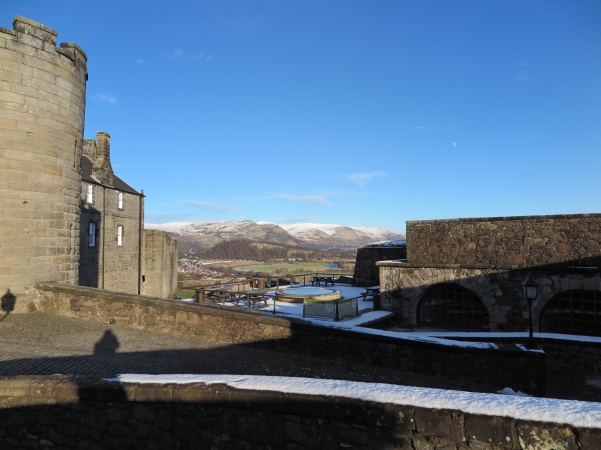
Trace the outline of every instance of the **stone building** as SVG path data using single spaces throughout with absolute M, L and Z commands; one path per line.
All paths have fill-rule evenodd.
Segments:
M 110 162 L 110 137 L 108 133 L 98 132 L 96 140 L 84 140 L 81 162 L 82 179 L 80 228 L 81 232 L 79 278 L 80 285 L 131 293 L 140 293 L 142 279 L 141 268 L 143 229 L 144 196 L 115 175 Z
M 150 266 L 148 272 L 142 273 L 146 259 L 165 261 L 165 247 L 154 248 L 147 246 L 143 254 L 143 196 L 113 174 L 110 162 L 110 135 L 100 132 L 95 140 L 83 140 L 87 73 L 87 55 L 76 43 L 63 43 L 56 47 L 57 31 L 18 15 L 13 22 L 13 29 L 0 28 L 0 287 L 3 296 L 26 298 L 29 287 L 38 282 L 62 282 L 75 285 L 80 284 L 129 293 L 167 296 L 174 294 L 177 274 L 172 259 L 166 267 Z M 163 269 L 170 270 L 167 287 L 152 282 L 153 288 L 144 289 L 144 281 L 152 279 L 166 280 Z
M 601 214 L 583 214 L 579 215 L 562 215 L 416 221 L 407 222 L 407 261 L 379 261 L 382 308 L 398 312 L 399 322 L 406 326 L 451 329 L 505 331 L 523 331 L 529 328 L 529 306 L 522 293 L 522 282 L 529 276 L 539 284 L 538 296 L 532 304 L 533 327 L 535 331 L 595 335 L 601 335 Z

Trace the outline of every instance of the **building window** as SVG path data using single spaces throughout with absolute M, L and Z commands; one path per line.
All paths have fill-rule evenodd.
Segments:
M 601 291 L 581 290 L 570 290 L 559 294 L 549 301 L 541 313 L 539 328 L 541 332 L 583 335 L 594 336 L 601 336 Z
M 446 283 L 433 286 L 425 292 L 418 306 L 418 324 L 423 327 L 452 328 L 466 330 L 489 330 L 489 317 L 485 306 L 475 294 L 459 285 L 451 283 Z
M 122 225 L 118 225 L 117 228 L 117 244 L 118 246 L 122 246 L 123 244 L 123 227 Z
M 88 237 L 88 247 L 93 248 L 97 246 L 97 233 L 98 231 L 97 224 L 93 222 L 89 222 Z
M 92 204 L 94 199 L 93 196 L 93 185 L 89 183 L 86 186 L 86 202 L 90 204 Z
M 118 209 L 124 209 L 123 202 L 123 192 L 118 192 Z

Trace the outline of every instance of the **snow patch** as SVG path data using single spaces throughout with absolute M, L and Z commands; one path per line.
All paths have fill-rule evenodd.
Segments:
M 460 410 L 466 413 L 490 416 L 508 417 L 523 420 L 570 425 L 575 427 L 594 428 L 601 428 L 601 403 L 573 401 L 515 395 L 488 394 L 384 384 L 320 379 L 242 375 L 213 375 L 197 374 L 163 375 L 123 374 L 113 378 L 104 380 L 115 383 L 159 383 L 174 384 L 203 383 L 208 385 L 217 384 L 224 384 L 233 388 L 243 390 L 275 391 L 293 394 L 343 397 L 375 402 L 440 409 Z

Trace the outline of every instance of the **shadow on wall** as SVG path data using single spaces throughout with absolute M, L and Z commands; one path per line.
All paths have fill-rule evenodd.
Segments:
M 79 285 L 97 288 L 101 288 L 101 272 L 102 268 L 101 259 L 103 255 L 101 251 L 104 238 L 102 231 L 104 227 L 100 211 L 81 199 L 80 230 L 80 257 L 78 273 L 79 281 Z
M 8 289 L 6 293 L 2 296 L 1 301 L 1 307 L 5 314 L 1 319 L 0 317 L 0 322 L 3 320 L 14 310 L 16 302 L 16 296 Z
M 382 293 L 384 308 L 397 312 L 397 321 L 400 326 L 446 329 L 509 331 L 527 331 L 529 324 L 528 302 L 523 297 L 522 282 L 529 276 L 539 284 L 537 297 L 532 303 L 532 315 L 535 332 L 559 332 L 581 334 L 576 331 L 562 330 L 559 317 L 551 318 L 551 309 L 547 308 L 563 293 L 573 291 L 592 292 L 601 297 L 601 291 L 598 287 L 601 271 L 600 267 L 585 265 L 593 261 L 574 260 L 560 263 L 534 267 L 514 268 L 488 266 L 422 265 L 380 265 L 387 288 Z M 456 295 L 446 298 L 438 294 L 433 296 L 432 290 L 447 285 L 456 285 L 468 291 L 486 311 L 486 324 L 470 327 L 462 327 L 463 320 L 476 313 L 478 308 L 470 308 L 465 296 Z M 426 307 L 430 310 L 440 309 L 435 313 L 426 311 Z M 601 335 L 600 329 L 591 335 Z M 434 321 L 429 317 L 438 317 Z

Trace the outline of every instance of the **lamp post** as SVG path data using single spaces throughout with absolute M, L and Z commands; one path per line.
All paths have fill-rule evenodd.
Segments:
M 529 311 L 529 337 L 528 341 L 530 346 L 532 345 L 533 341 L 533 332 L 532 309 L 532 302 L 536 299 L 538 292 L 538 283 L 533 279 L 529 276 L 522 282 L 523 292 L 524 298 L 528 301 Z

